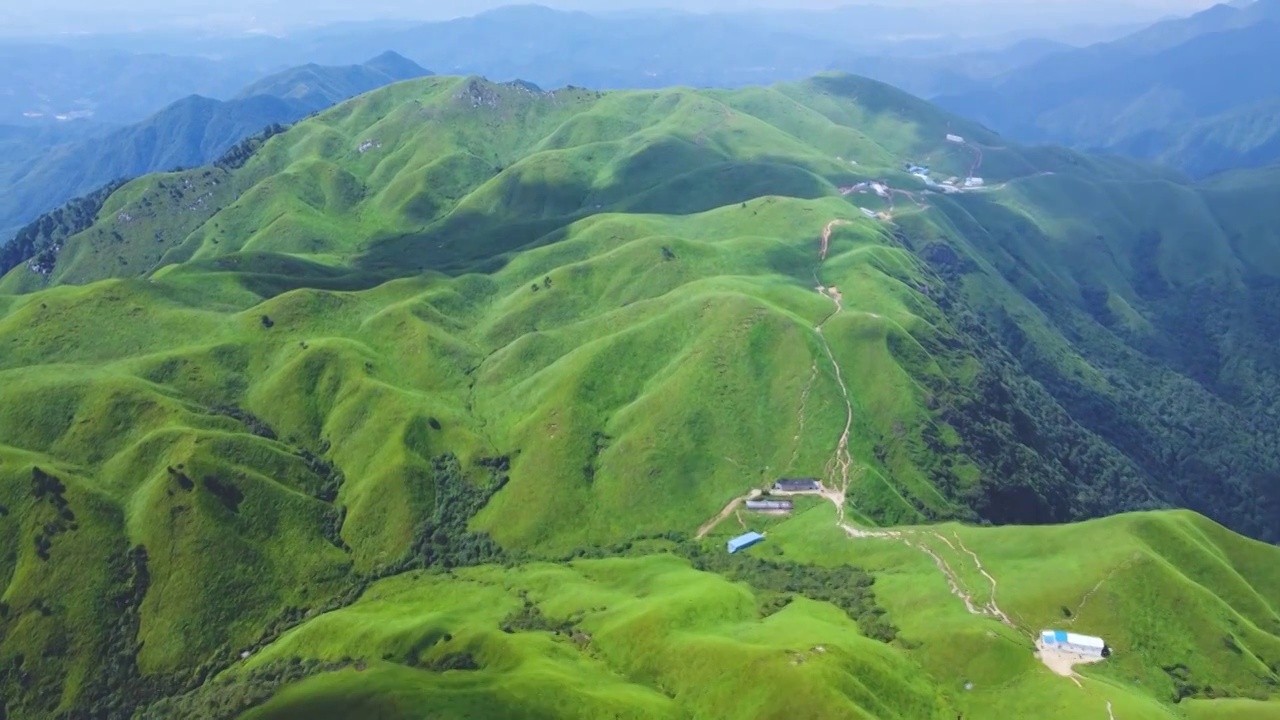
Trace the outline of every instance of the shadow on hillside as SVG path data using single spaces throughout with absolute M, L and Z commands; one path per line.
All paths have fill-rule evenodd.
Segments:
M 188 262 L 182 269 L 182 274 L 231 274 L 242 287 L 261 298 L 266 299 L 303 288 L 344 292 L 352 292 L 370 289 L 400 276 L 394 273 L 375 273 L 348 267 L 334 267 L 314 262 L 295 256 L 274 253 L 248 252 L 223 256 L 208 260 Z
M 678 139 L 647 146 L 622 165 L 610 182 L 602 186 L 587 182 L 557 183 L 527 179 L 534 173 L 508 172 L 473 192 L 469 199 L 419 232 L 373 240 L 367 252 L 355 261 L 355 271 L 381 277 L 434 271 L 452 275 L 495 272 L 504 266 L 510 253 L 561 241 L 567 237 L 571 224 L 598 214 L 613 213 L 691 215 L 742 203 L 766 195 L 813 199 L 832 195 L 832 184 L 800 166 L 776 160 L 733 161 L 710 149 Z

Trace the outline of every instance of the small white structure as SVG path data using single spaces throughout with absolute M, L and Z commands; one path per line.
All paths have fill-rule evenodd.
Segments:
M 1070 653 L 1087 657 L 1103 658 L 1110 655 L 1109 649 L 1103 639 L 1097 637 L 1081 635 L 1064 631 L 1046 630 L 1041 633 L 1041 641 L 1044 647 L 1066 653 Z
M 876 219 L 877 215 L 875 211 L 865 208 L 858 208 L 867 218 Z
M 789 500 L 758 500 L 747 500 L 746 505 L 747 509 L 753 511 L 767 511 L 771 512 L 786 511 L 790 511 L 794 509 L 793 501 Z
M 975 187 L 980 187 L 984 186 L 985 182 L 983 178 L 979 177 L 973 177 L 967 178 L 964 182 L 964 186 L 972 188 Z
M 963 137 L 957 135 L 951 134 L 946 134 L 946 140 L 953 143 L 959 143 L 961 144 L 965 142 Z

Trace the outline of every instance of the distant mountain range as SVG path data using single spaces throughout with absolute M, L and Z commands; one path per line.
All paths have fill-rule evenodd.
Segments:
M 1042 39 L 1028 39 L 999 49 L 973 51 L 951 55 L 934 55 L 922 57 L 901 57 L 869 54 L 860 54 L 840 59 L 832 65 L 833 69 L 855 73 L 881 81 L 925 98 L 965 91 L 977 91 L 985 88 L 990 81 L 1010 71 L 1057 53 L 1073 49 L 1070 45 L 1055 41 Z
M 1019 140 L 1056 143 L 1165 161 L 1199 177 L 1239 166 L 1254 166 L 1280 160 L 1280 126 L 1276 122 L 1276 100 L 1280 98 L 1280 75 L 1269 70 L 1280 65 L 1280 0 L 1261 0 L 1245 6 L 1219 5 L 1188 18 L 1164 22 L 1113 42 L 1054 53 L 992 79 L 984 86 L 936 96 L 942 106 L 980 121 Z
M 40 125 L 83 119 L 105 124 L 135 123 L 172 101 L 191 93 L 212 97 L 228 97 L 249 82 L 269 71 L 271 66 L 245 58 L 219 60 L 203 57 L 138 53 L 123 50 L 80 47 L 73 43 L 34 43 L 9 41 L 0 43 L 0 124 Z
M 138 124 L 86 138 L 72 129 L 9 128 L 7 134 L 0 128 L 0 149 L 27 144 L 35 148 L 0 159 L 0 236 L 7 240 L 19 226 L 72 198 L 83 195 L 115 179 L 136 177 L 147 173 L 210 163 L 243 139 L 273 124 L 288 124 L 341 101 L 394 82 L 429 75 L 428 71 L 395 53 L 385 53 L 361 65 L 329 67 L 312 64 L 272 75 L 248 86 L 231 99 L 223 101 L 195 95 L 177 101 Z M 48 147 L 40 143 L 70 139 Z
M 798 79 L 838 65 L 838 60 L 854 56 L 933 57 L 963 53 L 993 51 L 1036 37 L 1076 45 L 1118 37 L 1122 26 L 1081 26 L 1085 13 L 1070 8 L 985 16 L 962 7 L 933 9 L 856 5 L 826 10 L 788 11 L 586 13 L 562 11 L 536 5 L 518 5 L 444 22 L 375 21 L 346 23 L 295 30 L 278 36 L 259 33 L 229 35 L 222 31 L 138 32 L 110 35 L 53 35 L 37 39 L 0 39 L 0 124 L 44 124 L 80 119 L 113 126 L 138 122 L 163 106 L 192 94 L 225 99 L 264 74 L 310 63 L 346 66 L 391 49 L 427 68 L 504 80 L 525 79 L 546 87 L 573 85 L 597 88 L 656 87 L 672 84 L 727 87 Z M 1118 8 L 1109 13 L 1116 23 L 1136 22 L 1146 13 Z

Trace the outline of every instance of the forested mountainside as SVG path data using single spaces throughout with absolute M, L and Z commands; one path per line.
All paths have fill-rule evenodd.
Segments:
M 1280 80 L 1258 69 L 1275 65 L 1280 37 L 1280 1 L 1258 0 L 1248 3 L 1220 4 L 1187 18 L 1165 21 L 1115 41 L 1056 53 L 1014 69 L 975 87 L 961 87 L 938 94 L 936 101 L 953 111 L 978 120 L 1007 135 L 1027 142 L 1051 142 L 1166 162 L 1198 178 L 1237 168 L 1265 166 L 1280 161 L 1275 103 L 1280 96 Z
M 173 103 L 138 124 L 61 142 L 43 141 L 32 131 L 22 132 L 24 148 L 0 161 L 0 244 L 9 241 L 16 229 L 73 198 L 91 193 L 109 182 L 177 168 L 209 164 L 242 140 L 271 125 L 293 123 L 309 114 L 384 85 L 430 74 L 425 70 L 393 53 L 387 53 L 360 65 L 333 67 L 310 65 L 274 74 L 244 89 L 237 97 L 226 101 L 193 95 Z M 44 137 L 55 133 L 45 130 Z
M 1 558 L 0 683 L 10 716 L 176 716 L 343 717 L 364 712 L 415 718 L 412 698 L 441 698 L 444 717 L 497 706 L 496 716 L 784 717 L 799 686 L 816 717 L 1002 717 L 1035 706 L 1042 717 L 1079 718 L 1079 702 L 1147 719 L 1273 710 L 1280 651 L 1277 535 L 1277 239 L 1265 172 L 1199 187 L 1146 165 L 1014 144 L 890 87 L 844 74 L 799 83 L 728 91 L 555 91 L 455 77 L 424 78 L 372 92 L 242 148 L 217 166 L 143 177 L 45 219 L 0 286 L 0 531 L 14 551 Z M 770 551 L 727 562 L 716 540 L 748 523 L 724 504 L 783 475 L 821 478 L 824 496 L 800 498 L 793 516 L 768 519 Z M 1076 619 L 1118 639 L 1117 657 L 1078 686 L 1035 663 L 1029 641 L 1042 626 Z M 1063 527 L 1062 523 L 1177 506 L 1200 512 L 1147 512 Z M 562 690 L 563 702 L 531 691 L 548 683 Z

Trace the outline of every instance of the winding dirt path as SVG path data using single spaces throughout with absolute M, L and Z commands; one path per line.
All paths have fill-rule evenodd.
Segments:
M 695 144 L 699 146 L 704 144 L 709 133 L 713 132 L 723 127 L 729 123 L 734 119 L 734 114 L 728 106 L 720 105 L 724 115 L 715 122 L 704 128 L 699 132 L 695 138 Z
M 971 178 L 976 177 L 978 171 L 981 167 L 983 162 L 983 150 L 978 146 L 970 142 L 964 143 L 970 148 L 974 150 L 976 154 L 975 160 L 971 166 L 968 177 Z
M 822 230 L 818 266 L 814 271 L 818 292 L 833 302 L 835 310 L 814 329 L 832 366 L 846 411 L 845 422 L 837 441 L 835 452 L 827 464 L 824 473 L 833 488 L 838 488 L 825 496 L 836 504 L 839 523 L 844 521 L 844 500 L 851 482 L 851 469 L 854 463 L 848 448 L 853 420 L 853 409 L 851 397 L 840 366 L 823 331 L 824 326 L 834 317 L 843 312 L 842 296 L 836 286 L 827 287 L 820 279 L 821 266 L 828 257 L 831 237 L 836 227 L 850 224 L 850 220 L 832 219 Z M 826 492 L 826 482 L 822 488 Z
M 726 505 L 719 514 L 705 523 L 700 527 L 695 535 L 695 540 L 700 540 L 706 537 L 712 530 L 736 511 L 742 503 L 749 499 L 753 499 L 761 495 L 760 489 L 753 489 L 748 494 L 735 498 Z
M 820 238 L 820 242 L 819 263 L 826 261 L 829 250 L 831 237 L 836 227 L 851 224 L 851 221 L 842 219 L 834 219 L 827 223 L 822 232 Z
M 1119 572 L 1130 567 L 1141 556 L 1136 556 L 1115 567 L 1084 595 L 1069 619 L 1065 620 L 1063 624 L 1067 626 L 1073 625 L 1085 607 L 1089 599 L 1099 591 L 1103 585 L 1114 577 Z
M 811 366 L 810 376 L 801 394 L 798 412 L 798 429 L 793 441 L 793 452 L 787 467 L 789 471 L 797 461 L 803 437 L 806 420 L 807 401 L 816 382 L 818 369 L 816 359 Z
M 989 602 L 986 606 L 990 613 L 1001 620 L 1005 625 L 1015 629 L 1020 629 L 999 607 L 997 601 L 997 592 L 998 584 L 996 580 L 983 566 L 977 554 L 967 548 L 957 533 L 953 532 L 953 536 L 959 545 L 962 551 L 971 557 L 978 572 L 990 583 L 991 589 Z
M 794 492 L 770 492 L 775 496 L 814 495 L 821 496 L 836 506 L 837 526 L 851 539 L 880 539 L 901 542 L 928 555 L 945 578 L 952 594 L 961 600 L 970 614 L 996 619 L 1009 627 L 1027 633 L 999 607 L 996 596 L 998 585 L 996 580 L 983 566 L 977 554 L 967 548 L 957 534 L 953 533 L 956 545 L 937 532 L 859 529 L 845 522 L 845 507 L 855 465 L 849 447 L 853 421 L 853 405 L 843 373 L 823 330 L 828 321 L 845 311 L 838 288 L 826 286 L 820 279 L 821 268 L 830 253 L 832 235 L 838 226 L 850 224 L 850 220 L 836 219 L 827 223 L 820 234 L 819 257 L 814 273 L 817 291 L 833 303 L 835 310 L 814 328 L 832 368 L 845 406 L 845 421 L 837 440 L 835 449 L 825 468 L 825 479 L 816 491 Z M 975 570 L 990 583 L 990 599 L 984 604 L 979 604 L 965 586 L 959 574 L 936 549 L 928 545 L 931 538 L 944 544 L 953 552 L 972 559 Z M 694 537 L 701 540 L 729 516 L 736 513 L 743 502 L 764 494 L 761 489 L 753 489 L 748 493 L 729 502 L 718 515 L 704 523 Z M 814 382 L 817 366 L 815 361 L 809 382 L 802 393 L 800 407 L 800 427 L 803 434 L 805 406 Z

